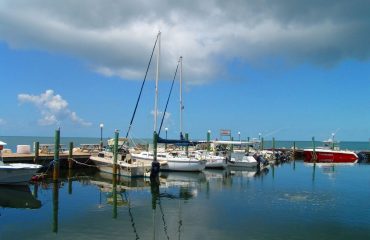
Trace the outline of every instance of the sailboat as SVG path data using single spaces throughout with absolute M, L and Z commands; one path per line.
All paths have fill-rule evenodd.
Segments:
M 137 161 L 149 162 L 153 162 L 155 156 L 160 165 L 161 171 L 202 171 L 205 167 L 206 160 L 199 160 L 193 157 L 184 156 L 184 155 L 176 153 L 164 152 L 155 153 L 155 152 L 142 151 L 141 153 L 131 152 L 131 157 Z M 180 66 L 180 140 L 165 140 L 158 137 L 158 143 L 188 144 L 190 142 L 183 140 L 182 129 L 182 112 L 183 108 L 182 99 L 182 58 L 181 56 L 178 63 Z M 156 87 L 155 88 L 154 125 L 154 135 L 156 135 L 157 128 L 158 98 L 158 91 L 159 69 L 160 43 L 160 33 L 159 33 L 157 57 Z M 175 75 L 176 77 L 177 68 Z

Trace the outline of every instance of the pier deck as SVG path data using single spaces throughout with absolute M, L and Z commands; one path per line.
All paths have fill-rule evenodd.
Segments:
M 34 153 L 27 154 L 11 153 L 3 153 L 3 159 L 4 163 L 38 163 L 43 165 L 47 164 L 52 161 L 53 161 L 54 157 L 54 154 L 40 153 L 38 157 L 36 162 L 34 161 L 35 157 Z M 90 159 L 91 154 L 90 153 L 78 152 L 74 152 L 72 158 L 75 160 L 79 162 L 85 162 Z M 59 153 L 59 159 L 62 166 L 63 164 L 68 162 L 68 153 L 61 153 L 60 155 Z

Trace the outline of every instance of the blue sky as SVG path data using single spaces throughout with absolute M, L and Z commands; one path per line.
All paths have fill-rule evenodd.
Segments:
M 62 9 L 57 3 L 41 1 L 3 1 L 0 5 L 0 20 L 4 23 L 0 28 L 0 75 L 1 89 L 0 136 L 52 136 L 55 129 L 60 125 L 63 136 L 77 136 L 98 137 L 100 133 L 99 124 L 104 122 L 104 136 L 110 136 L 116 128 L 126 132 L 158 29 L 162 32 L 160 93 L 159 111 L 163 110 L 179 55 L 183 55 L 184 103 L 184 131 L 194 138 L 205 138 L 207 130 L 212 130 L 212 137 L 218 137 L 220 129 L 231 129 L 234 136 L 240 131 L 242 138 L 255 137 L 260 133 L 267 139 L 274 137 L 281 140 L 310 140 L 313 135 L 320 140 L 328 138 L 334 131 L 340 140 L 368 141 L 370 136 L 369 59 L 370 47 L 366 40 L 369 33 L 369 19 L 357 2 L 348 5 L 345 1 L 335 1 L 336 5 L 323 7 L 318 4 L 309 4 L 298 7 L 306 15 L 292 14 L 294 6 L 283 0 L 281 5 L 268 7 L 257 1 L 250 1 L 241 7 L 231 4 L 225 7 L 222 1 L 209 1 L 208 9 L 193 1 L 186 5 L 157 1 L 162 8 L 140 1 L 134 4 L 112 1 L 82 1 L 78 4 L 67 1 Z M 155 60 L 150 71 L 132 131 L 132 137 L 151 137 L 153 128 Z M 170 137 L 179 136 L 178 80 L 169 105 L 169 116 L 164 123 Z M 209 11 L 206 20 L 202 18 L 205 11 Z M 153 21 L 153 15 L 160 20 Z M 304 6 L 311 11 L 303 11 Z M 165 8 L 167 13 L 160 15 Z M 142 16 L 149 11 L 148 17 Z

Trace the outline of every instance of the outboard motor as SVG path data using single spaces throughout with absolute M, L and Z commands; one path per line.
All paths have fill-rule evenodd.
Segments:
M 258 155 L 256 158 L 256 159 L 258 163 L 263 165 L 264 166 L 268 165 L 268 161 L 261 156 L 263 155 Z
M 358 158 L 358 162 L 360 163 L 364 163 L 368 161 L 367 155 L 365 153 L 361 152 L 359 153 L 357 153 Z

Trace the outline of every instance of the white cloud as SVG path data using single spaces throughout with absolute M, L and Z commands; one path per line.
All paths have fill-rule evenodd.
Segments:
M 0 39 L 5 41 L 15 48 L 35 48 L 48 51 L 65 53 L 82 58 L 88 62 L 93 70 L 107 76 L 119 76 L 125 79 L 142 79 L 157 31 L 162 30 L 162 51 L 161 74 L 162 78 L 171 79 L 179 55 L 184 55 L 184 82 L 194 84 L 199 84 L 223 77 L 227 71 L 227 63 L 236 59 L 244 63 L 255 64 L 273 57 L 296 63 L 313 63 L 325 66 L 334 64 L 348 58 L 362 60 L 370 58 L 370 46 L 367 42 L 370 36 L 370 16 L 366 10 L 370 7 L 369 1 L 327 0 L 320 0 L 313 2 L 308 0 L 296 1 L 287 0 L 275 1 L 242 0 L 226 1 L 221 0 L 187 1 L 167 1 L 163 0 L 151 1 L 140 0 L 134 1 L 98 0 L 60 1 L 38 0 L 33 1 L 11 0 L 2 0 L 0 4 Z
M 35 105 L 40 111 L 42 118 L 38 120 L 38 123 L 43 126 L 60 124 L 62 121 L 69 120 L 74 123 L 83 126 L 91 126 L 93 123 L 88 122 L 77 116 L 77 114 L 69 109 L 67 101 L 63 99 L 60 95 L 54 95 L 54 90 L 46 90 L 45 92 L 39 95 L 19 94 L 18 99 L 20 103 L 31 103 Z
M 172 114 L 170 112 L 166 112 L 163 122 L 163 127 L 162 125 L 163 130 L 166 126 L 172 125 L 171 116 Z M 164 112 L 160 111 L 158 111 L 157 116 L 157 120 L 158 118 L 157 122 L 158 126 L 157 126 L 159 129 L 160 125 Z M 154 116 L 155 111 L 153 110 L 149 113 Z

